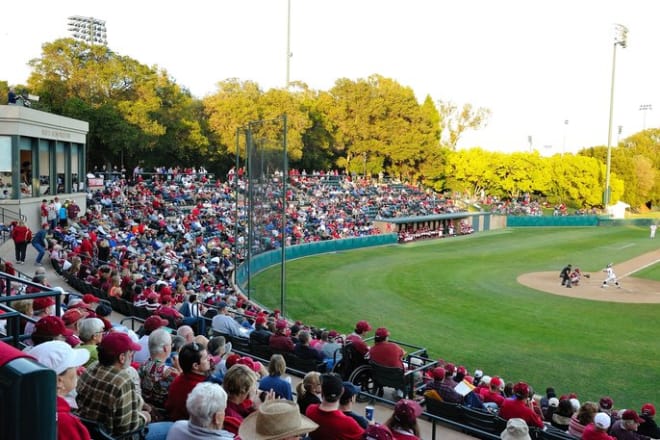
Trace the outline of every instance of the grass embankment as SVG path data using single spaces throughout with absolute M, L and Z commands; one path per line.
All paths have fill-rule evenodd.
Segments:
M 609 262 L 620 262 L 657 248 L 657 242 L 648 239 L 648 229 L 637 227 L 613 227 L 609 228 L 525 228 L 483 233 L 471 236 L 317 256 L 287 263 L 286 314 L 318 326 L 349 332 L 358 319 L 367 319 L 374 327 L 387 326 L 394 339 L 426 347 L 432 356 L 502 376 L 508 381 L 527 380 L 540 392 L 553 385 L 559 393 L 577 391 L 581 400 L 596 400 L 603 395 L 612 395 L 617 407 L 638 407 L 646 401 L 660 403 L 660 391 L 656 385 L 660 379 L 660 305 L 597 302 L 551 295 L 519 285 L 515 279 L 522 273 L 541 271 L 558 271 L 569 262 L 587 272 L 598 272 Z M 258 275 L 253 281 L 255 299 L 272 308 L 280 307 L 279 266 Z M 657 265 L 637 274 L 657 280 L 660 270 Z

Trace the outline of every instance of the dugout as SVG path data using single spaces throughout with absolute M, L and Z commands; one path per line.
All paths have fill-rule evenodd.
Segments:
M 439 214 L 424 216 L 403 217 L 388 219 L 377 219 L 373 221 L 375 225 L 383 233 L 387 233 L 408 234 L 417 238 L 428 238 L 443 237 L 457 235 L 463 235 L 471 233 L 491 230 L 491 214 L 487 212 L 456 212 L 452 213 Z

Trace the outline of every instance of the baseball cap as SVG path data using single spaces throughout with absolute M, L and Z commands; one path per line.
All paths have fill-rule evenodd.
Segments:
M 517 397 L 522 398 L 527 398 L 529 395 L 529 386 L 524 382 L 519 382 L 515 384 L 513 388 L 513 392 Z
M 225 301 L 221 301 L 217 304 L 217 308 L 220 309 L 226 308 L 228 305 Z
M 63 373 L 70 368 L 79 367 L 87 362 L 90 356 L 90 352 L 84 349 L 75 349 L 65 342 L 61 341 L 48 341 L 34 347 L 30 350 L 29 355 L 34 357 L 41 364 L 53 370 L 59 375 Z
M 156 315 L 153 315 L 146 319 L 143 325 L 146 332 L 151 332 L 163 326 L 167 326 L 169 322 L 167 320 Z
M 360 388 L 348 381 L 344 381 L 343 384 L 343 392 L 342 399 L 347 399 L 347 400 L 360 393 Z
M 54 316 L 45 316 L 37 321 L 35 324 L 34 334 L 38 336 L 52 337 L 59 336 L 63 336 L 67 337 L 73 335 L 73 331 L 66 328 L 65 322 L 60 317 Z
M 85 302 L 87 304 L 98 303 L 100 302 L 99 298 L 92 294 L 88 293 L 83 295 L 83 302 Z
M 437 367 L 432 370 L 432 377 L 439 380 L 444 379 L 446 370 L 442 367 Z
M 236 363 L 237 364 L 245 365 L 246 366 L 256 373 L 258 373 L 261 369 L 262 365 L 260 362 L 256 361 L 249 357 L 245 356 L 237 360 Z
M 358 321 L 355 328 L 358 332 L 362 333 L 366 332 L 371 331 L 372 328 L 368 322 L 364 320 L 360 320 L 362 321 Z
M 78 308 L 73 308 L 68 310 L 62 315 L 62 319 L 66 325 L 71 325 L 75 323 L 87 315 L 84 311 Z
M 231 368 L 234 365 L 238 363 L 238 362 L 241 358 L 241 356 L 235 353 L 233 353 L 226 357 L 225 364 L 227 369 Z
M 55 302 L 53 298 L 49 296 L 45 297 L 43 297 L 37 298 L 33 300 L 33 310 L 43 310 L 51 306 L 55 305 Z
M 328 373 L 321 375 L 322 394 L 327 400 L 332 401 L 336 401 L 342 395 L 343 391 L 343 383 L 341 377 L 337 374 L 331 373 Z
M 336 338 L 338 336 L 338 332 L 335 330 L 330 330 L 328 334 L 328 337 L 331 338 Z
M 559 400 L 557 397 L 553 397 L 548 400 L 548 404 L 550 407 L 557 408 L 559 404 Z
M 417 417 L 419 417 L 422 413 L 422 409 L 420 405 L 415 401 L 407 399 L 400 399 L 396 404 L 394 410 L 394 418 L 403 423 L 410 424 L 414 423 Z
M 462 374 L 463 376 L 467 374 L 467 369 L 463 366 L 458 366 L 456 371 L 458 375 L 459 374 Z
M 138 344 L 132 341 L 128 334 L 121 332 L 112 332 L 104 337 L 99 344 L 99 348 L 103 350 L 112 356 L 117 356 L 128 351 L 137 351 L 141 350 L 141 346 Z
M 650 403 L 647 403 L 643 405 L 641 409 L 641 413 L 642 415 L 655 416 L 656 412 L 654 405 Z
M 377 424 L 373 424 L 368 426 L 365 432 L 365 440 L 393 440 L 394 438 L 392 433 L 390 429 L 385 425 Z
M 640 418 L 635 410 L 629 409 L 625 410 L 621 416 L 621 419 L 626 420 L 633 420 L 637 423 L 641 423 L 645 421 L 644 420 Z
M 265 316 L 261 315 L 260 315 L 256 317 L 255 324 L 258 325 L 263 325 L 266 323 L 266 319 Z
M 499 377 L 495 376 L 491 378 L 489 386 L 500 388 L 503 384 L 502 380 Z
M 286 320 L 280 319 L 276 321 L 276 328 L 279 329 L 284 329 L 288 327 L 288 324 Z
M 375 336 L 377 338 L 384 338 L 389 336 L 390 334 L 387 328 L 383 327 L 376 329 Z
M 595 426 L 599 429 L 605 430 L 609 428 L 611 423 L 611 421 L 610 417 L 607 413 L 601 412 L 600 412 L 596 414 L 594 418 L 594 422 Z
M 599 405 L 600 409 L 602 409 L 611 410 L 613 406 L 613 400 L 612 398 L 608 396 L 603 396 L 599 401 Z

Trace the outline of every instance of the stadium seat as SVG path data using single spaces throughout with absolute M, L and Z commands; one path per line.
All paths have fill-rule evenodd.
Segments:
M 494 414 L 487 411 L 461 406 L 462 416 L 463 423 L 490 434 L 498 434 L 502 431 L 497 431 L 498 427 L 495 420 L 496 416 Z M 478 433 L 474 433 L 473 436 L 480 438 L 484 438 L 488 439 L 488 437 L 479 436 Z
M 384 387 L 389 387 L 397 390 L 401 390 L 407 398 L 412 398 L 412 390 L 410 385 L 411 377 L 405 374 L 403 368 L 389 367 L 380 365 L 374 362 L 369 362 L 372 369 L 372 375 L 376 392 L 379 397 L 383 397 L 384 391 Z
M 310 371 L 317 371 L 322 373 L 325 372 L 327 367 L 324 361 L 319 362 L 313 359 L 303 359 L 292 353 L 282 353 L 285 359 L 287 367 L 293 369 L 306 373 Z
M 122 440 L 137 439 L 142 440 L 145 438 L 148 428 L 142 428 L 120 436 L 112 436 L 102 424 L 96 421 L 78 416 L 89 432 L 92 439 L 95 440 Z
M 427 412 L 433 415 L 456 422 L 462 422 L 462 412 L 459 404 L 446 402 L 439 400 L 426 398 L 426 408 Z
M 575 440 L 575 437 L 568 433 L 559 429 L 550 426 L 543 430 L 538 429 L 531 431 L 530 429 L 530 435 L 533 439 L 542 440 Z

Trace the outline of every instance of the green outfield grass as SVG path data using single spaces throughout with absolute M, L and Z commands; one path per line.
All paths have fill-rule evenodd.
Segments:
M 596 302 L 551 295 L 519 285 L 515 278 L 522 273 L 541 271 L 558 271 L 569 262 L 598 277 L 606 263 L 623 261 L 657 248 L 658 243 L 648 239 L 648 229 L 639 227 L 603 227 L 599 228 L 524 228 L 475 234 L 471 236 L 368 249 L 301 259 L 287 263 L 286 315 L 311 324 L 349 333 L 357 320 L 366 319 L 375 327 L 389 327 L 393 339 L 425 346 L 433 356 L 502 376 L 508 381 L 528 380 L 539 392 L 552 385 L 561 393 L 576 391 L 583 402 L 611 394 L 617 407 L 639 407 L 647 401 L 660 403 L 660 342 L 659 305 Z M 280 296 L 279 279 L 280 268 L 276 267 L 259 274 L 253 279 L 254 299 L 271 308 L 279 307 Z M 656 265 L 639 274 L 657 280 L 660 269 Z

